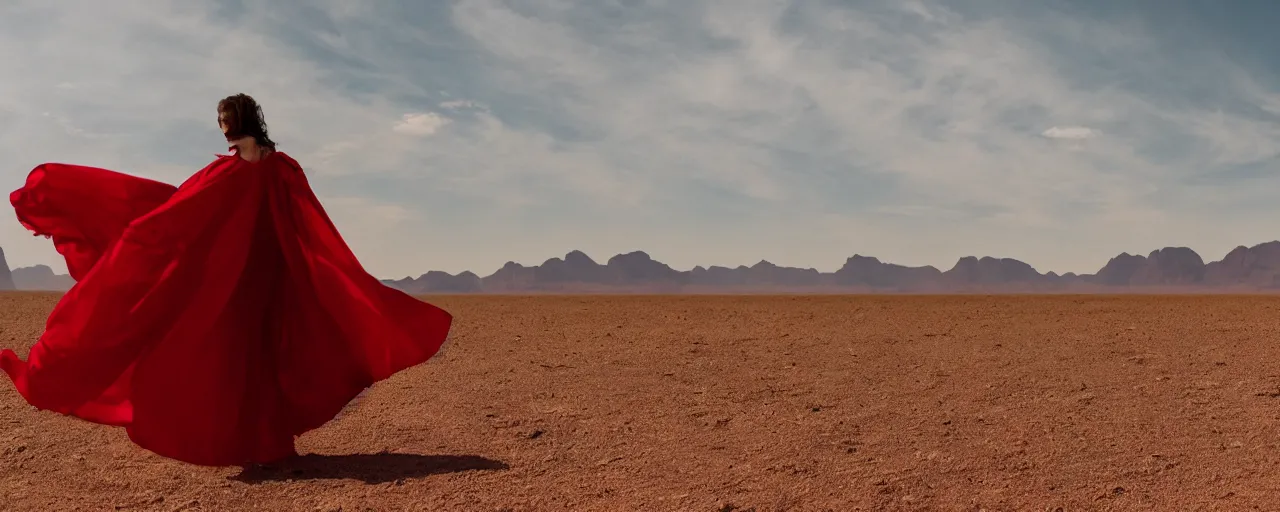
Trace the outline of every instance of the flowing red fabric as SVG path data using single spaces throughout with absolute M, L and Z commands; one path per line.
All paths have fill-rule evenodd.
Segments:
M 50 237 L 78 283 L 59 300 L 25 363 L 11 350 L 0 351 L 0 365 L 30 405 L 99 423 L 125 427 L 133 442 L 160 455 L 195 464 L 219 466 L 269 462 L 295 455 L 294 437 L 326 423 L 363 390 L 401 370 L 428 361 L 443 345 L 453 319 L 447 312 L 382 284 L 362 268 L 318 202 L 296 160 L 278 151 L 255 163 L 234 155 L 222 156 L 178 187 L 102 169 L 49 163 L 32 170 L 24 187 L 10 195 L 20 222 L 36 234 Z

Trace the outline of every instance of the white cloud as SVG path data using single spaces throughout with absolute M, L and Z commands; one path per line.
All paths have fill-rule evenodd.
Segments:
M 502 75 L 509 75 L 510 84 L 544 96 L 560 90 L 573 99 L 565 107 L 570 120 L 605 136 L 613 149 L 635 144 L 648 149 L 646 175 L 659 177 L 671 172 L 695 175 L 750 197 L 813 206 L 815 197 L 830 192 L 774 156 L 775 149 L 822 156 L 837 166 L 890 175 L 905 182 L 915 199 L 930 205 L 958 202 L 1012 210 L 1029 220 L 1067 194 L 1098 198 L 1093 183 L 1102 166 L 1066 149 L 1054 155 L 999 119 L 1023 109 L 1050 109 L 1050 114 L 1073 113 L 1088 103 L 1128 103 L 1128 99 L 1070 91 L 1050 64 L 1019 41 L 1019 35 L 998 23 L 964 24 L 938 7 L 930 12 L 929 40 L 897 32 L 860 13 L 797 8 L 784 13 L 802 22 L 807 29 L 790 33 L 777 29 L 784 11 L 764 2 L 742 3 L 739 9 L 712 2 L 703 11 L 705 28 L 735 50 L 695 54 L 663 64 L 627 57 L 634 46 L 648 46 L 656 53 L 671 45 L 658 32 L 619 42 L 594 42 L 555 15 L 523 16 L 495 1 L 467 0 L 455 7 L 455 23 L 503 61 Z M 1072 188 L 1048 190 L 1044 180 L 1069 181 Z M 889 54 L 903 64 L 892 66 L 883 59 Z M 922 114 L 931 120 L 925 123 L 912 117 Z
M 416 136 L 426 136 L 433 135 L 450 123 L 450 119 L 434 112 L 424 112 L 422 113 L 416 113 L 404 114 L 399 122 L 394 126 L 393 130 L 399 133 Z
M 469 108 L 479 108 L 488 110 L 486 106 L 470 100 L 449 100 L 451 101 L 440 102 L 439 107 L 451 110 Z
M 1080 126 L 1054 126 L 1042 132 L 1042 135 L 1047 138 L 1056 139 L 1081 140 L 1093 138 L 1097 136 L 1099 132 L 1091 128 Z

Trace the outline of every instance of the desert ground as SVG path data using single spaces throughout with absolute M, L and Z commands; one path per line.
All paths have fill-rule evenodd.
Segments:
M 4 379 L 0 385 L 0 510 L 377 510 L 523 511 L 546 510 L 726 511 L 889 510 L 1238 510 L 1280 508 L 1280 296 L 1008 296 L 648 296 L 428 297 L 457 315 L 456 331 L 441 356 L 373 387 L 336 420 L 298 440 L 304 457 L 264 469 L 194 467 L 161 458 L 132 445 L 122 431 L 30 408 Z M 25 350 L 39 334 L 56 294 L 11 293 L 0 296 L 0 344 Z

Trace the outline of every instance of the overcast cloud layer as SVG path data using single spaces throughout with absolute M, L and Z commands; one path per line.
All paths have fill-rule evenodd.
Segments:
M 751 264 L 758 261 L 833 270 L 855 252 L 899 263 L 948 267 L 961 255 L 1016 257 L 1042 270 L 1093 272 L 1115 254 L 1184 244 L 1215 260 L 1234 246 L 1276 239 L 1280 101 L 1274 56 L 1276 8 L 1233 6 L 1230 12 L 1211 10 L 1209 2 L 1012 2 L 684 0 L 502 0 L 330 2 L 18 1 L 0 3 L 0 186 L 16 189 L 29 169 L 46 160 L 88 164 L 178 183 L 223 150 L 213 108 L 220 97 L 243 91 L 261 100 L 274 138 L 309 171 L 320 198 L 367 268 L 381 277 L 415 276 L 430 269 L 492 271 L 509 259 L 530 265 L 578 248 L 600 259 L 639 248 L 674 266 Z M 0 241 L 13 267 L 42 263 L 64 270 L 49 241 L 29 236 L 11 216 L 0 225 Z

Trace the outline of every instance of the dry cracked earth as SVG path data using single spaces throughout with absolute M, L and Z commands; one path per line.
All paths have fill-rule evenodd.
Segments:
M 252 470 L 193 467 L 158 457 L 131 445 L 123 431 L 32 409 L 0 379 L 0 510 L 307 510 L 609 511 L 1008 510 L 1243 510 L 1280 508 L 1280 296 L 735 296 L 646 296 L 432 297 L 458 318 L 452 340 L 439 357 L 374 386 L 335 421 L 299 439 L 302 458 Z M 0 345 L 26 351 L 58 296 L 50 293 L 0 294 Z

